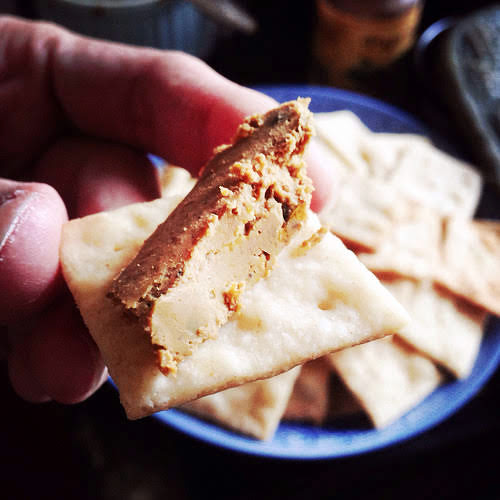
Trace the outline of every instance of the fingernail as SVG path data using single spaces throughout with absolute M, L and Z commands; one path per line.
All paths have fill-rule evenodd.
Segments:
M 11 238 L 14 234 L 16 229 L 23 220 L 23 215 L 28 207 L 33 196 L 33 193 L 23 188 L 23 184 L 10 181 L 3 181 L 0 185 L 0 252 Z

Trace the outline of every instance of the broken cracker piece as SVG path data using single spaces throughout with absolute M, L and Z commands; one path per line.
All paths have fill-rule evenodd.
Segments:
M 303 152 L 312 134 L 311 114 L 307 108 L 308 99 L 300 99 L 282 105 L 261 116 L 251 116 L 241 125 L 232 144 L 217 148 L 215 156 L 206 165 L 198 182 L 181 203 L 145 242 L 139 252 L 112 282 L 108 296 L 128 314 L 136 317 L 150 337 L 152 346 L 156 350 L 160 369 L 166 374 L 176 372 L 178 363 L 192 352 L 199 344 L 216 337 L 218 330 L 238 308 L 239 291 L 246 285 L 254 283 L 267 274 L 272 267 L 276 256 L 284 247 L 293 233 L 297 231 L 311 198 L 312 184 L 305 172 Z

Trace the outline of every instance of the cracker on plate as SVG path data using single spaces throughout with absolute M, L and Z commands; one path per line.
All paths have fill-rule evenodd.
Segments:
M 327 207 L 320 213 L 322 222 L 354 249 L 363 263 L 380 277 L 388 288 L 410 313 L 411 321 L 389 344 L 386 340 L 372 342 L 333 354 L 329 358 L 337 360 L 337 368 L 354 395 L 359 399 L 377 426 L 382 426 L 409 408 L 412 396 L 415 404 L 440 381 L 438 367 L 443 367 L 455 377 L 465 378 L 472 370 L 481 342 L 486 311 L 499 313 L 500 239 L 499 223 L 492 221 L 471 221 L 481 194 L 482 182 L 479 173 L 469 165 L 437 149 L 429 140 L 418 137 L 372 133 L 358 120 L 340 113 L 322 116 L 319 138 L 345 165 L 335 169 L 343 174 L 345 180 L 339 184 L 338 202 Z M 347 131 L 354 131 L 350 140 L 342 141 L 335 138 L 344 121 Z M 375 362 L 376 356 L 387 360 L 387 367 Z M 415 389 L 413 396 L 403 393 Z M 391 368 L 395 379 L 389 381 Z
M 329 381 L 332 370 L 326 358 L 322 357 L 304 364 L 294 386 L 283 417 L 286 420 L 294 420 L 304 422 L 309 422 L 320 425 L 324 422 L 328 414 L 330 396 L 329 385 Z
M 344 168 L 350 173 L 364 174 L 366 167 L 366 162 L 361 153 L 361 149 L 365 139 L 371 132 L 355 114 L 349 111 L 342 110 L 334 113 L 317 113 L 313 116 L 318 136 L 339 159 Z
M 482 188 L 482 180 L 478 171 L 470 165 L 438 149 L 428 138 L 414 134 L 373 133 L 354 113 L 347 111 L 315 114 L 319 140 L 337 157 L 336 169 L 350 175 L 355 174 L 374 180 L 382 181 L 405 198 L 429 207 L 444 215 L 472 216 L 477 208 Z M 325 162 L 332 162 L 331 153 Z
M 181 409 L 230 428 L 238 432 L 263 440 L 271 439 L 280 422 L 296 380 L 301 370 L 301 365 L 272 378 L 259 380 L 221 391 L 184 404 Z
M 487 310 L 493 314 L 500 315 L 500 222 L 487 220 L 471 220 L 460 217 L 451 217 L 445 220 L 444 233 L 441 250 L 441 261 L 435 278 L 438 283 L 452 292 Z
M 428 279 L 433 277 L 440 264 L 439 248 L 441 236 L 441 218 L 435 211 L 426 207 L 398 197 L 392 208 L 398 215 L 384 239 L 372 253 L 359 253 L 358 257 L 369 269 L 378 274 L 389 276 L 400 276 L 418 279 Z
M 343 165 L 343 170 L 350 174 L 354 173 L 368 177 L 376 178 L 380 180 L 387 180 L 398 165 L 402 154 L 407 146 L 418 143 L 429 144 L 429 139 L 423 136 L 415 134 L 405 134 L 373 133 L 360 119 L 357 115 L 350 111 L 342 110 L 333 112 L 315 113 L 315 122 L 319 138 Z
M 473 217 L 480 198 L 482 186 L 482 179 L 478 171 L 468 164 L 453 157 L 430 144 L 420 143 L 415 143 L 407 146 L 401 155 L 400 162 L 391 179 L 392 186 L 406 198 L 411 199 L 431 208 L 444 215 L 457 215 Z
M 385 427 L 399 418 L 419 403 L 428 395 L 438 387 L 442 379 L 442 375 L 432 361 L 418 353 L 414 349 L 393 336 L 380 339 L 337 352 L 328 356 L 334 368 L 361 405 L 377 429 Z
M 359 175 L 342 175 L 338 183 L 336 196 L 320 211 L 319 216 L 322 224 L 343 240 L 350 248 L 367 252 L 375 252 L 377 248 L 381 247 L 390 236 L 392 229 L 397 222 L 400 212 L 400 206 L 404 203 L 395 191 L 391 190 L 384 183 Z
M 422 353 L 430 358 L 453 374 L 456 378 L 465 378 L 470 374 L 477 356 L 483 335 L 484 322 L 487 314 L 484 310 L 476 307 L 454 295 L 444 290 L 437 289 L 431 281 L 418 281 L 400 279 L 383 282 L 392 294 L 397 298 L 410 314 L 411 322 L 396 334 Z

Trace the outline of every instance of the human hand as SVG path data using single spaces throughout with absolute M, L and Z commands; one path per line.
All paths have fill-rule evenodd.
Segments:
M 249 114 L 265 111 L 276 104 L 270 98 L 226 80 L 197 59 L 182 53 L 130 47 L 81 38 L 53 25 L 0 17 L 0 174 L 26 181 L 0 180 L 0 333 L 8 329 L 9 345 L 8 352 L 9 374 L 14 389 L 24 399 L 35 402 L 54 400 L 65 403 L 82 401 L 96 390 L 106 378 L 105 367 L 97 349 L 86 330 L 60 277 L 58 250 L 62 225 L 67 219 L 160 196 L 156 172 L 144 152 L 149 152 L 196 173 L 211 155 L 213 147 L 229 141 L 242 119 Z M 309 163 L 309 172 L 316 186 L 312 207 L 319 208 L 329 195 L 331 179 L 312 152 Z

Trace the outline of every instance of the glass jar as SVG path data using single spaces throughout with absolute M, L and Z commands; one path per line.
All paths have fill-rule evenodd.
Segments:
M 381 70 L 386 70 L 405 54 L 413 46 L 418 25 L 421 18 L 423 1 L 419 0 L 316 0 L 317 22 L 313 40 L 313 54 L 314 64 L 313 79 L 317 83 L 322 83 L 357 90 L 365 90 L 369 83 L 370 77 Z

